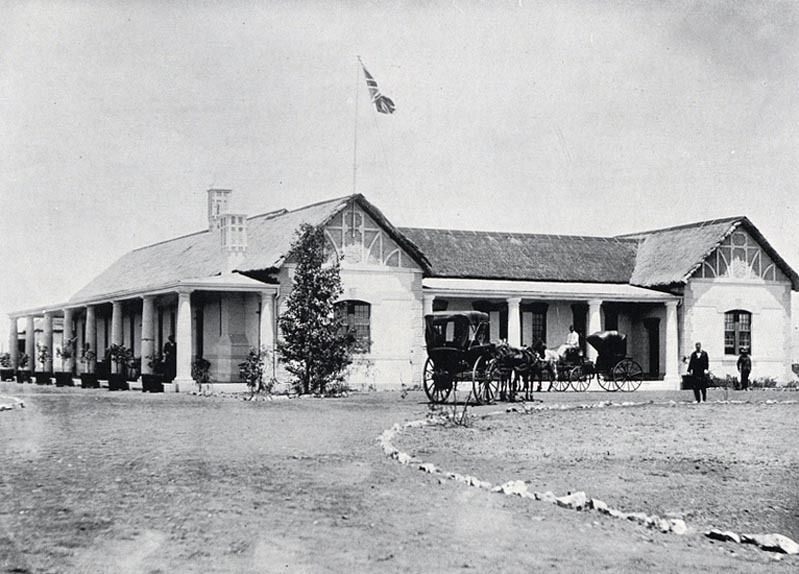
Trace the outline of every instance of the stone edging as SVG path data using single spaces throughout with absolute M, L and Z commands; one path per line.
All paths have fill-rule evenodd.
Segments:
M 12 410 L 16 408 L 24 408 L 25 406 L 23 401 L 15 397 L 11 397 L 3 395 L 0 395 L 0 411 Z
M 495 486 L 474 476 L 444 471 L 430 462 L 424 462 L 409 454 L 401 451 L 393 445 L 393 439 L 405 429 L 439 425 L 448 422 L 446 416 L 433 419 L 423 419 L 394 424 L 377 438 L 385 455 L 406 466 L 415 465 L 420 471 L 439 476 L 439 484 L 444 484 L 447 479 L 491 492 L 552 503 L 561 507 L 579 511 L 592 510 L 616 518 L 630 520 L 648 528 L 656 529 L 664 533 L 683 535 L 693 532 L 682 519 L 661 517 L 640 512 L 627 513 L 610 507 L 604 502 L 595 498 L 590 498 L 582 491 L 558 497 L 550 491 L 542 492 L 530 491 L 526 482 L 519 480 L 513 480 Z M 756 544 L 760 549 L 788 554 L 799 554 L 799 544 L 784 535 L 776 534 L 747 534 L 739 535 L 733 532 L 712 529 L 704 533 L 708 538 L 725 541 Z M 572 405 L 528 405 L 524 403 L 509 407 L 504 411 L 498 411 L 482 414 L 480 418 L 500 415 L 509 412 L 563 411 L 610 407 L 615 408 L 654 405 L 675 406 L 679 404 L 693 405 L 691 401 L 639 402 L 628 401 L 619 403 L 605 401 L 600 403 Z M 761 404 L 797 404 L 797 400 L 778 401 L 768 400 Z M 716 404 L 745 404 L 751 401 L 715 401 Z

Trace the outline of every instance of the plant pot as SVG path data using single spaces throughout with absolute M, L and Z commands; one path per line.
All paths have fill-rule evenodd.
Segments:
M 26 369 L 19 369 L 16 374 L 17 378 L 17 382 L 20 383 L 31 382 L 31 371 Z
M 108 375 L 108 387 L 109 391 L 126 390 L 130 389 L 128 383 L 124 374 L 118 373 L 112 373 Z
M 163 383 L 163 376 L 160 374 L 141 374 L 142 382 L 142 392 L 147 392 L 160 393 L 164 392 Z
M 5 381 L 13 381 L 15 372 L 13 368 L 8 367 L 0 368 L 0 380 Z
M 92 373 L 80 373 L 81 384 L 81 388 L 101 388 L 96 374 Z
M 74 384 L 71 372 L 55 372 L 55 384 L 57 387 L 74 386 Z
M 37 385 L 52 385 L 52 373 L 48 372 L 41 372 L 37 371 L 35 374 L 35 380 Z

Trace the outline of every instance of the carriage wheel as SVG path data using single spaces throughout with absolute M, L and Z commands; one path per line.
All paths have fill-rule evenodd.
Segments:
M 631 392 L 636 390 L 641 386 L 643 379 L 643 370 L 640 364 L 631 359 L 623 359 L 614 366 L 612 372 L 613 377 L 618 389 L 627 392 Z
M 582 392 L 586 391 L 590 384 L 590 378 L 587 373 L 583 370 L 582 366 L 577 366 L 569 371 L 569 381 L 571 386 L 575 391 Z
M 555 378 L 552 382 L 551 385 L 556 391 L 561 392 L 566 391 L 569 387 L 569 374 L 567 371 L 565 374 L 559 366 L 557 370 Z
M 619 388 L 614 380 L 611 375 L 597 372 L 596 374 L 597 380 L 601 388 L 606 391 L 613 392 L 617 391 Z
M 499 376 L 496 361 L 482 356 L 475 361 L 472 373 L 472 380 L 473 394 L 475 401 L 479 404 L 486 404 L 493 403 L 496 398 L 499 384 L 498 380 Z
M 445 402 L 451 393 L 453 386 L 453 378 L 451 374 L 441 369 L 436 369 L 435 364 L 429 357 L 425 362 L 423 374 L 423 388 L 430 402 L 435 403 L 441 403 Z

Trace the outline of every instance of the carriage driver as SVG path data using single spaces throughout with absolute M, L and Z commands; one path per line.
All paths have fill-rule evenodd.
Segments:
M 566 358 L 568 355 L 579 354 L 580 336 L 574 329 L 574 325 L 569 325 L 569 332 L 567 335 L 565 344 L 558 347 L 557 352 L 560 358 Z

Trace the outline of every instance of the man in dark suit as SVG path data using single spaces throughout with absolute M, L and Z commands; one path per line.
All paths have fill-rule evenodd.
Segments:
M 694 395 L 697 403 L 706 402 L 707 379 L 709 368 L 709 359 L 707 353 L 702 350 L 701 343 L 698 341 L 695 345 L 695 350 L 691 355 L 688 367 L 688 373 L 692 376 L 694 384 L 693 387 Z

